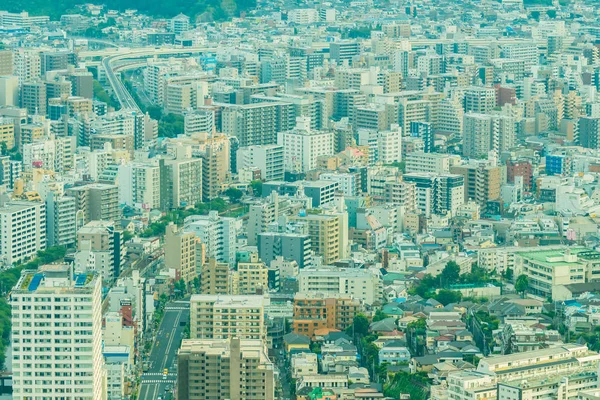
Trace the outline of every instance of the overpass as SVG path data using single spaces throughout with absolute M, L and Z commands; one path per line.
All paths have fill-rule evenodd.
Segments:
M 131 49 L 123 48 L 99 51 L 86 51 L 79 54 L 79 58 L 84 58 L 103 56 L 101 63 L 103 69 L 117 99 L 123 109 L 132 109 L 141 112 L 137 104 L 116 73 L 119 70 L 124 70 L 138 68 L 141 60 L 158 56 L 172 56 L 181 57 L 190 56 L 207 52 L 215 52 L 216 48 L 201 47 L 185 48 L 141 48 Z M 123 63 L 117 67 L 112 64 L 116 62 Z

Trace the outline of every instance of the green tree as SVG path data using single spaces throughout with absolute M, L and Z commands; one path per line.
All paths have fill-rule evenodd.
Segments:
M 146 108 L 146 111 L 152 119 L 159 121 L 162 117 L 162 108 L 158 106 L 152 105 L 151 105 Z
M 452 303 L 457 303 L 461 301 L 462 297 L 461 293 L 462 292 L 443 289 L 442 290 L 441 288 L 435 297 L 436 300 L 441 303 L 445 306 Z
M 356 314 L 353 320 L 353 324 L 346 329 L 346 333 L 351 335 L 353 334 L 359 336 L 365 336 L 368 334 L 369 326 L 369 321 L 365 315 L 361 313 Z
M 372 321 L 375 322 L 383 320 L 389 317 L 388 315 L 384 313 L 381 309 L 377 309 L 374 316 Z
M 528 289 L 529 285 L 528 278 L 526 275 L 522 274 L 517 277 L 517 279 L 515 285 L 515 290 L 519 293 L 521 293 L 523 297 L 525 292 Z
M 457 263 L 453 261 L 449 261 L 446 265 L 441 274 L 441 277 L 444 285 L 446 286 L 454 284 L 458 282 L 460 278 L 460 267 Z
M 8 154 L 8 150 L 7 145 L 5 141 L 1 142 L 0 143 L 0 148 L 2 156 L 6 156 Z
M 224 193 L 225 195 L 229 197 L 232 203 L 239 203 L 239 202 L 243 196 L 243 192 L 240 190 L 236 188 L 230 187 Z
M 264 183 L 260 180 L 253 180 L 251 183 L 251 187 L 254 195 L 255 197 L 259 197 L 262 196 L 263 184 Z
M 514 272 L 512 268 L 508 267 L 505 271 L 504 274 L 504 278 L 509 281 L 512 281 L 514 277 Z

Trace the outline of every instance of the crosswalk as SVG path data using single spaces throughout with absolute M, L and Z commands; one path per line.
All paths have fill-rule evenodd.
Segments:
M 159 372 L 153 373 L 153 372 L 151 373 L 144 373 L 143 376 L 163 376 L 164 374 L 165 373 Z M 174 376 L 177 374 L 171 373 L 170 373 L 166 375 Z
M 168 384 L 175 384 L 176 382 L 176 380 L 162 379 L 148 380 L 144 380 L 142 377 L 141 383 L 146 384 L 159 384 L 163 383 Z
M 179 306 L 179 307 L 172 306 L 168 306 L 163 309 L 166 311 L 177 311 L 181 310 L 186 311 L 184 310 L 189 310 L 189 307 L 183 307 Z

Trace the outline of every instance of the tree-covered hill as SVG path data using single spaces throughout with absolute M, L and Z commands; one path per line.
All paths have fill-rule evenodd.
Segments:
M 172 17 L 180 13 L 193 17 L 206 13 L 217 20 L 237 15 L 256 6 L 256 0 L 131 0 L 124 2 L 120 0 L 107 0 L 103 2 L 93 1 L 98 4 L 104 4 L 110 9 L 122 10 L 127 9 L 136 9 L 140 12 L 149 15 L 159 17 Z M 33 15 L 48 15 L 53 19 L 58 19 L 62 14 L 77 13 L 76 5 L 90 3 L 90 0 L 56 0 L 52 1 L 42 0 L 12 0 L 4 5 L 9 12 L 16 12 L 27 11 Z

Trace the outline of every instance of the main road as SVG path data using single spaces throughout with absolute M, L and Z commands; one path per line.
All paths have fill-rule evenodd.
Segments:
M 177 353 L 184 335 L 185 326 L 189 321 L 189 302 L 183 301 L 176 301 L 166 304 L 164 316 L 154 341 L 148 361 L 149 365 L 147 371 L 142 374 L 138 399 L 141 400 L 157 400 L 160 396 L 163 400 L 175 387 L 177 375 Z M 168 369 L 168 376 L 164 376 L 164 369 Z

